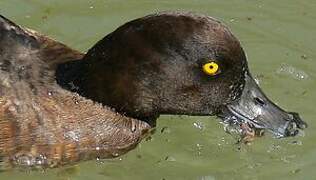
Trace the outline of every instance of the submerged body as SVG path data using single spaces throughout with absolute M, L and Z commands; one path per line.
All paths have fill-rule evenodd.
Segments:
M 135 147 L 154 125 L 160 114 L 216 115 L 231 123 L 243 125 L 248 124 L 255 128 L 267 129 L 280 136 L 295 136 L 298 128 L 303 128 L 307 125 L 297 116 L 282 110 L 269 101 L 254 82 L 248 70 L 246 57 L 238 41 L 222 23 L 209 17 L 187 13 L 162 13 L 134 20 L 122 26 L 99 42 L 84 55 L 48 38 L 29 30 L 24 30 L 0 16 L 0 153 L 2 165 L 8 167 L 19 165 L 49 167 L 54 167 L 87 159 L 116 157 Z

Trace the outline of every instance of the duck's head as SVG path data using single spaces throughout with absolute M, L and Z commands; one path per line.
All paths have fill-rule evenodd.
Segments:
M 307 125 L 300 119 L 296 113 L 288 113 L 278 107 L 265 96 L 249 73 L 246 56 L 239 42 L 224 24 L 209 17 L 200 15 L 177 13 L 161 13 L 134 20 L 122 26 L 97 43 L 94 47 L 89 50 L 84 59 L 82 64 L 78 67 L 82 74 L 78 77 L 73 77 L 72 83 L 79 87 L 79 93 L 103 104 L 114 108 L 120 113 L 146 121 L 153 121 L 161 114 L 210 115 L 217 115 L 227 121 L 238 123 L 249 123 L 255 127 L 267 129 L 279 136 L 288 136 L 297 134 L 298 128 L 303 128 Z M 64 73 L 70 65 L 62 67 L 60 72 Z

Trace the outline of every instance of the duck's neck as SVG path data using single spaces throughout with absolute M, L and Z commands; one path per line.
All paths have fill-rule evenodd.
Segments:
M 130 83 L 134 80 L 129 79 L 129 76 L 115 72 L 115 68 L 95 68 L 96 65 L 87 64 L 85 60 L 79 60 L 60 64 L 56 71 L 56 79 L 58 84 L 64 88 L 73 92 L 75 92 L 82 96 L 114 109 L 117 112 L 123 115 L 144 121 L 151 125 L 153 128 L 156 124 L 156 120 L 159 116 L 158 106 L 156 103 L 157 99 L 150 94 L 139 94 L 135 85 L 136 84 Z M 144 102 L 140 96 L 148 98 Z M 120 78 L 124 76 L 127 78 Z
M 58 65 L 55 75 L 57 83 L 64 88 L 73 92 L 78 92 L 76 93 L 82 94 L 82 92 L 80 90 L 80 80 L 83 75 L 82 71 L 83 65 L 82 61 L 78 60 L 79 61 L 72 61 L 61 64 Z

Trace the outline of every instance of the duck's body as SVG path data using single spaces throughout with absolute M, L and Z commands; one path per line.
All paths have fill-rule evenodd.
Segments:
M 21 29 L 4 18 L 0 17 L 0 95 L 0 160 L 2 167 L 8 167 L 16 165 L 34 166 L 53 167 L 78 161 L 83 159 L 115 157 L 135 147 L 150 127 L 147 123 L 120 115 L 109 108 L 63 89 L 56 83 L 55 72 L 56 64 L 71 60 L 81 59 L 84 55 L 61 44 L 31 31 Z
M 303 128 L 304 122 L 295 114 L 287 113 L 277 107 L 265 97 L 249 74 L 245 55 L 238 41 L 222 23 L 209 17 L 187 13 L 162 13 L 138 19 L 124 25 L 100 41 L 85 55 L 66 46 L 30 30 L 23 29 L 1 16 L 0 18 L 0 160 L 4 168 L 19 165 L 29 166 L 54 167 L 87 159 L 116 157 L 135 147 L 146 134 L 155 124 L 155 120 L 162 114 L 217 115 L 230 122 L 251 124 L 256 127 L 268 129 L 281 136 L 296 135 L 296 127 Z M 292 129 L 288 127 L 292 124 L 297 125 Z M 256 110 L 260 109 L 260 115 Z

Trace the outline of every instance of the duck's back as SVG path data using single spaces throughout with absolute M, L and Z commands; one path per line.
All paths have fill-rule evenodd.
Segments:
M 71 49 L 60 43 L 40 35 L 33 31 L 23 29 L 0 15 L 0 153 L 1 169 L 16 165 L 35 166 L 56 166 L 94 157 L 111 157 L 119 155 L 134 147 L 150 127 L 146 123 L 119 115 L 112 110 L 69 91 L 63 89 L 56 83 L 55 76 L 56 65 L 65 62 L 82 58 L 83 54 Z

